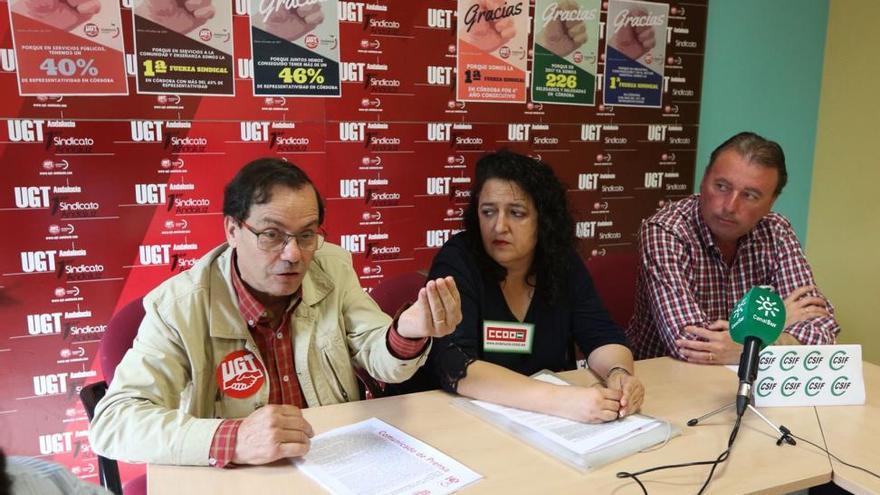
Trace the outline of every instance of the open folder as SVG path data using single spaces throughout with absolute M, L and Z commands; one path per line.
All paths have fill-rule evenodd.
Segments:
M 453 403 L 535 447 L 581 471 L 586 472 L 660 443 L 680 434 L 680 429 L 665 421 L 639 414 L 635 414 L 619 420 L 600 424 L 586 424 L 554 416 L 507 407 L 482 401 L 456 397 Z M 541 371 L 531 377 L 559 385 L 570 385 L 550 371 Z

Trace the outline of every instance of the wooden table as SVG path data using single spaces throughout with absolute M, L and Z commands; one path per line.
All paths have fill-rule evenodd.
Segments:
M 440 391 L 308 409 L 303 413 L 317 433 L 375 416 L 440 450 L 484 476 L 482 480 L 464 489 L 462 493 L 511 494 L 610 493 L 623 495 L 642 493 L 634 481 L 615 478 L 618 471 L 634 471 L 657 465 L 713 459 L 724 450 L 734 419 L 734 412 L 729 410 L 696 427 L 685 427 L 685 421 L 733 401 L 738 382 L 736 376 L 724 367 L 695 365 L 664 358 L 637 362 L 637 373 L 646 385 L 647 395 L 643 413 L 670 420 L 684 431 L 661 449 L 632 456 L 586 474 L 582 473 L 526 444 L 451 403 L 453 396 Z M 775 432 L 753 414 L 747 412 L 729 460 L 718 468 L 707 493 L 784 493 L 831 481 L 831 465 L 827 456 L 819 450 L 802 443 L 797 446 L 775 446 Z M 269 466 L 241 467 L 225 470 L 201 467 L 179 467 L 152 465 L 148 467 L 148 490 L 150 494 L 209 493 L 213 495 L 251 493 L 324 493 L 317 485 L 288 463 L 281 462 Z M 651 494 L 697 493 L 710 468 L 702 466 L 648 474 L 641 478 Z M 778 424 L 784 424 L 798 435 L 822 444 L 817 418 L 813 407 L 765 409 L 764 414 Z M 567 380 L 587 385 L 595 379 L 583 370 L 562 374 Z
M 828 406 L 816 408 L 829 451 L 847 462 L 880 473 L 880 411 L 880 366 L 864 362 L 863 369 L 865 382 L 866 402 L 865 406 Z M 834 483 L 843 488 L 856 494 L 880 493 L 880 480 L 863 472 L 844 465 L 832 459 L 833 479 Z

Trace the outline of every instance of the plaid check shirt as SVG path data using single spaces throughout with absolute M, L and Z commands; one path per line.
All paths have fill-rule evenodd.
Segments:
M 717 320 L 726 320 L 735 305 L 751 287 L 758 285 L 769 285 L 784 299 L 796 288 L 816 284 L 812 272 L 790 223 L 778 213 L 769 213 L 746 235 L 739 239 L 736 255 L 730 267 L 725 261 L 700 213 L 698 194 L 667 206 L 642 223 L 639 240 L 640 263 L 634 312 L 626 333 L 638 360 L 669 355 L 678 359 L 684 359 L 674 341 L 679 338 L 692 339 L 697 338 L 683 330 L 685 326 L 705 327 Z M 840 330 L 831 304 L 817 289 L 808 294 L 823 298 L 830 315 L 792 324 L 784 330 L 803 344 L 833 344 Z
M 258 348 L 267 374 L 267 380 L 270 386 L 268 404 L 279 404 L 292 405 L 301 409 L 306 407 L 295 369 L 290 320 L 293 313 L 301 300 L 301 289 L 292 297 L 279 325 L 275 329 L 271 325 L 271 319 L 265 307 L 251 293 L 241 279 L 235 264 L 237 257 L 233 254 L 231 276 L 234 289 L 238 299 L 239 311 L 246 322 Z M 209 463 L 216 467 L 227 467 L 231 462 L 234 454 L 237 432 L 243 419 L 230 419 L 222 422 L 215 432 L 209 453 Z M 393 323 L 387 334 L 387 347 L 396 358 L 409 359 L 419 355 L 424 349 L 428 339 L 408 339 L 400 335 Z

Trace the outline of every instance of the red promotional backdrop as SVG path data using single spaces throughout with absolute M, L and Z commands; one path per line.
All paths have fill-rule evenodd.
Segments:
M 504 147 L 536 156 L 551 164 L 567 185 L 584 258 L 633 248 L 640 220 L 666 202 L 689 194 L 694 174 L 707 2 L 670 3 L 662 109 L 532 104 L 463 103 L 455 101 L 455 0 L 375 0 L 372 10 L 357 2 L 340 2 L 340 31 L 342 98 L 252 97 L 249 29 L 244 0 L 235 2 L 234 26 L 236 85 L 235 98 L 135 94 L 130 11 L 124 0 L 122 14 L 130 95 L 95 97 L 18 97 L 15 59 L 6 2 L 0 3 L 0 161 L 0 223 L 5 231 L 0 256 L 0 445 L 9 453 L 55 458 L 83 477 L 96 479 L 97 467 L 87 439 L 88 422 L 76 394 L 84 384 L 102 379 L 96 360 L 97 345 L 114 311 L 187 267 L 221 240 L 222 187 L 243 163 L 260 156 L 281 156 L 305 168 L 326 200 L 328 239 L 351 251 L 364 288 L 371 288 L 391 274 L 427 268 L 438 247 L 460 226 L 474 164 L 482 153 Z M 596 101 L 601 102 L 602 63 L 600 59 Z

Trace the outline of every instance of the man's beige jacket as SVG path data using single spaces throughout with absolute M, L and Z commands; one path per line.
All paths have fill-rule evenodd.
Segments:
M 126 461 L 184 465 L 208 465 L 210 444 L 222 418 L 243 418 L 268 402 L 269 380 L 251 397 L 236 399 L 220 393 L 216 378 L 218 365 L 229 354 L 244 348 L 263 360 L 238 307 L 230 276 L 232 251 L 225 243 L 205 255 L 190 270 L 168 279 L 144 298 L 146 314 L 133 345 L 117 368 L 106 396 L 98 403 L 90 430 L 90 439 L 95 452 L 109 458 Z M 391 320 L 362 289 L 352 267 L 350 254 L 337 246 L 327 242 L 316 253 L 302 283 L 302 300 L 291 319 L 295 367 L 305 401 L 309 407 L 359 400 L 359 390 L 353 366 L 360 367 L 379 380 L 393 384 L 408 379 L 425 360 L 429 349 L 413 360 L 399 360 L 387 349 L 386 336 Z

